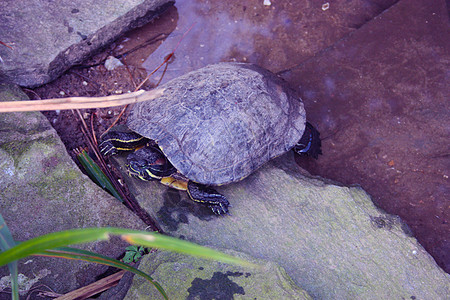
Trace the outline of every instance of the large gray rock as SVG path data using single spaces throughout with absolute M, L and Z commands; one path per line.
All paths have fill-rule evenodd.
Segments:
M 161 284 L 170 299 L 266 299 L 270 300 L 277 299 L 312 299 L 305 291 L 296 286 L 283 269 L 274 263 L 261 260 L 256 260 L 237 252 L 228 252 L 228 254 L 245 259 L 259 265 L 260 268 L 251 269 L 198 259 L 193 257 L 161 251 L 143 257 L 140 268 Z M 129 292 L 125 298 L 130 300 L 141 299 L 163 299 L 160 293 L 142 277 L 135 276 L 133 289 Z
M 170 0 L 132 0 L 113 2 L 105 0 L 95 1 L 83 1 L 75 0 L 53 1 L 32 0 L 20 1 L 7 0 L 0 2 L 0 41 L 14 44 L 12 50 L 0 44 L 0 56 L 4 62 L 0 64 L 0 77 L 22 86 L 32 87 L 44 84 L 54 79 L 74 64 L 80 63 L 98 49 L 110 43 L 126 31 L 145 24 L 158 15 L 175 2 Z
M 70 157 L 55 131 L 44 116 L 37 111 L 27 113 L 0 113 L 0 211 L 16 240 L 21 241 L 33 238 L 40 235 L 61 230 L 89 227 L 104 227 L 111 226 L 138 229 L 144 229 L 146 225 L 117 200 L 96 186 L 89 178 L 82 174 Z M 96 277 L 104 272 L 108 267 L 78 261 L 53 258 L 31 257 L 20 261 L 19 272 L 24 281 L 22 292 L 26 293 L 32 284 L 43 284 L 58 293 L 65 293 L 95 281 Z M 127 245 L 117 239 L 112 242 L 102 242 L 81 246 L 81 248 L 97 252 L 115 258 L 121 255 Z M 0 100 L 26 99 L 26 95 L 14 86 L 0 84 Z M 1 267 L 0 272 L 0 291 L 6 287 L 6 277 L 9 273 L 7 267 Z M 9 294 L 2 292 L 0 296 Z
M 281 266 L 298 286 L 307 291 L 312 297 L 322 299 L 405 299 L 443 299 L 450 294 L 450 278 L 414 238 L 410 236 L 406 226 L 395 216 L 384 213 L 375 207 L 369 196 L 360 187 L 344 187 L 307 176 L 301 175 L 302 170 L 296 165 L 292 154 L 288 154 L 270 162 L 241 182 L 218 187 L 219 191 L 228 197 L 231 204 L 231 215 L 219 217 L 211 214 L 210 210 L 190 201 L 185 193 L 169 189 L 156 182 L 143 182 L 136 179 L 129 179 L 130 188 L 144 207 L 156 218 L 167 233 L 204 245 L 209 245 L 222 249 L 230 249 L 275 262 Z M 139 287 L 135 283 L 129 293 L 133 293 Z

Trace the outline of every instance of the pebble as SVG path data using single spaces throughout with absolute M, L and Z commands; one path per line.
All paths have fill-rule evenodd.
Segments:
M 104 64 L 105 68 L 109 71 L 113 70 L 120 66 L 123 66 L 123 63 L 118 59 L 112 56 L 109 56 L 106 60 Z

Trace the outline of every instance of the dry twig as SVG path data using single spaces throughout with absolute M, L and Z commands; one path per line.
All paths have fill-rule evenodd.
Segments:
M 125 105 L 145 101 L 152 100 L 163 95 L 164 90 L 163 87 L 149 91 L 140 90 L 136 92 L 118 95 L 114 95 L 101 97 L 73 97 L 52 99 L 24 101 L 16 101 L 0 102 L 0 112 L 12 112 L 35 111 L 62 110 L 71 109 L 101 108 Z
M 68 293 L 62 296 L 55 299 L 56 300 L 67 300 L 82 299 L 86 299 L 90 297 L 106 290 L 117 285 L 119 281 L 123 276 L 126 271 L 123 270 L 104 278 L 89 285 L 78 289 Z

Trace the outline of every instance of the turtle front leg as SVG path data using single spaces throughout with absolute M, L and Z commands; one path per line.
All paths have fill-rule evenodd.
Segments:
M 229 202 L 226 197 L 219 193 L 214 189 L 208 186 L 206 186 L 190 181 L 189 181 L 187 185 L 187 190 L 188 194 L 193 201 L 206 205 L 211 208 L 214 213 L 219 215 L 228 213 L 228 207 L 230 206 Z
M 176 173 L 169 176 L 161 179 L 161 183 L 172 188 L 180 190 L 185 190 L 193 201 L 198 203 L 204 205 L 208 206 L 214 213 L 219 215 L 228 213 L 228 208 L 230 205 L 226 197 L 219 193 L 214 189 L 210 187 L 191 181 L 179 173 Z
M 103 156 L 107 156 L 116 154 L 122 151 L 129 151 L 145 145 L 148 141 L 148 139 L 136 133 L 132 132 L 125 132 L 113 131 L 107 133 L 101 137 L 101 141 L 99 145 L 99 149 Z

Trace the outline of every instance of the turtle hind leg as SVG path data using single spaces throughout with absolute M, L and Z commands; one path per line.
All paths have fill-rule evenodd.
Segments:
M 187 190 L 189 197 L 194 201 L 206 205 L 211 208 L 214 213 L 219 215 L 222 214 L 228 214 L 228 208 L 230 205 L 227 199 L 223 195 L 219 193 L 214 189 L 210 187 L 206 186 L 190 181 L 189 181 L 187 185 Z
M 322 155 L 320 134 L 318 130 L 312 126 L 309 122 L 306 122 L 305 131 L 303 135 L 299 141 L 294 147 L 294 151 L 299 154 L 302 155 L 310 156 L 317 159 L 320 153 Z

